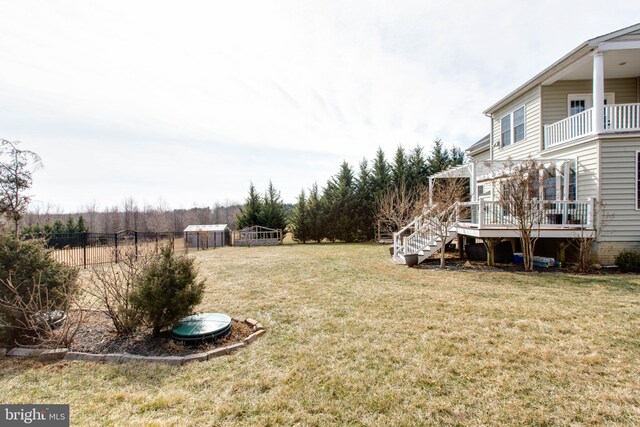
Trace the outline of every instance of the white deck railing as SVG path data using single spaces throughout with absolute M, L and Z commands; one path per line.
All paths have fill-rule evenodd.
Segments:
M 588 227 L 593 225 L 594 203 L 593 199 L 578 201 L 565 201 L 561 200 L 547 201 L 532 201 L 532 219 L 541 226 L 548 227 L 575 227 L 580 228 L 584 226 Z M 475 202 L 458 203 L 457 221 L 460 226 L 471 226 L 477 228 L 509 228 L 517 226 L 517 221 L 510 209 L 497 201 L 489 201 L 482 200 Z
M 605 129 L 608 131 L 627 131 L 640 130 L 640 103 L 632 103 L 628 104 L 614 104 L 605 106 Z
M 592 108 L 552 124 L 544 126 L 544 142 L 545 148 L 550 148 L 593 133 L 593 108 Z M 630 103 L 628 104 L 618 104 L 606 105 L 604 109 L 604 122 L 605 132 L 613 132 L 640 131 L 640 103 Z
M 593 120 L 592 115 L 593 109 L 589 109 L 552 124 L 544 126 L 545 148 L 549 148 L 559 144 L 564 143 L 569 141 L 591 133 Z

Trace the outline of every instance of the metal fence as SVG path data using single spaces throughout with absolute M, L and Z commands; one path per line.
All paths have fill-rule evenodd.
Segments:
M 47 247 L 53 250 L 53 256 L 58 261 L 71 266 L 87 268 L 88 266 L 105 263 L 117 263 L 124 252 L 128 251 L 136 256 L 157 253 L 163 245 L 172 244 L 175 253 L 187 252 L 188 248 L 184 245 L 183 232 L 139 232 L 127 230 L 114 233 L 69 233 L 32 235 L 27 238 L 41 238 Z

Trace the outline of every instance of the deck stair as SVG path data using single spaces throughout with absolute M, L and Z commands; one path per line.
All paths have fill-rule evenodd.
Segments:
M 453 204 L 444 211 L 435 206 L 425 211 L 404 227 L 394 234 L 393 239 L 393 259 L 396 264 L 406 264 L 405 255 L 414 254 L 418 254 L 418 263 L 422 262 L 438 251 L 444 245 L 448 244 L 456 237 L 457 233 L 454 226 L 449 227 L 446 237 L 443 242 L 437 231 L 439 220 L 446 216 L 447 218 L 446 223 L 453 224 L 452 218 L 456 215 L 457 208 L 457 204 Z

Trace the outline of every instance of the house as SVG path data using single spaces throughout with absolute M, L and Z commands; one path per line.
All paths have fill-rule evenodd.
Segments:
M 490 133 L 467 149 L 469 163 L 433 176 L 431 180 L 449 177 L 467 177 L 470 183 L 470 202 L 461 205 L 470 213 L 458 218 L 450 236 L 466 236 L 480 239 L 492 237 L 517 238 L 518 232 L 499 207 L 500 179 L 508 165 L 534 158 L 544 165 L 544 174 L 540 180 L 540 198 L 550 210 L 536 229 L 541 241 L 594 235 L 594 228 L 605 215 L 608 223 L 598 237 L 595 254 L 600 262 L 609 264 L 622 249 L 640 249 L 640 23 L 632 26 L 586 41 L 489 107 L 484 113 L 490 120 Z M 443 242 L 423 238 L 429 234 L 424 219 L 419 217 L 394 236 L 394 257 L 402 263 L 404 254 L 417 253 L 424 259 L 439 249 Z M 597 208 L 599 202 L 604 203 L 604 209 Z

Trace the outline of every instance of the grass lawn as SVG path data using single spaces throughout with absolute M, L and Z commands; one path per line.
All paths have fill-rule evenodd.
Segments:
M 200 309 L 256 318 L 269 328 L 266 335 L 233 356 L 178 367 L 132 364 L 118 365 L 77 362 L 42 363 L 20 360 L 0 360 L 1 403 L 70 403 L 72 424 L 143 425 L 207 425 L 350 424 L 383 425 L 498 424 L 527 425 L 640 424 L 640 275 L 595 276 L 420 270 L 390 264 L 387 247 L 375 245 L 287 245 L 267 248 L 224 248 L 195 254 L 209 288 Z

